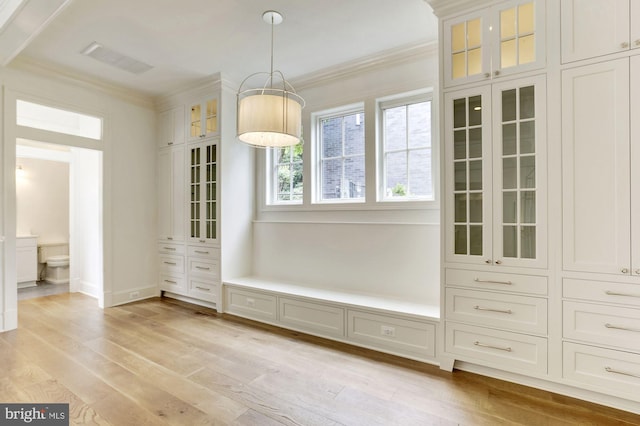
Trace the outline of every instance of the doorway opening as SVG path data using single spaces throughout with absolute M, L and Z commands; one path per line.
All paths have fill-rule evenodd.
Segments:
M 64 292 L 81 292 L 96 298 L 102 306 L 103 282 L 102 229 L 102 151 L 17 138 L 16 143 L 16 218 L 18 241 L 36 238 L 37 244 L 36 281 L 18 282 L 18 299 L 35 297 Z M 28 267 L 34 268 L 33 262 Z

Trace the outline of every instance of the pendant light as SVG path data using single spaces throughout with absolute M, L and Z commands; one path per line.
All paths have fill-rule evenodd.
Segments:
M 251 74 L 241 82 L 237 95 L 237 135 L 241 141 L 256 147 L 281 147 L 292 146 L 302 142 L 301 136 L 302 132 L 301 112 L 304 105 L 304 99 L 296 94 L 295 90 L 286 80 L 282 72 L 273 68 L 273 52 L 274 26 L 280 24 L 283 20 L 282 15 L 275 11 L 270 10 L 263 13 L 262 17 L 265 22 L 271 25 L 271 52 L 270 71 Z M 262 87 L 249 89 L 243 88 L 249 80 L 260 75 L 267 76 L 266 81 L 262 80 Z

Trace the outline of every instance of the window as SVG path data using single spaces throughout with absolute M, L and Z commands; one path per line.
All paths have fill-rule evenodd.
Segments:
M 317 127 L 318 169 L 319 174 L 318 185 L 317 201 L 326 202 L 364 201 L 365 195 L 365 132 L 364 111 L 360 108 L 356 110 L 342 111 L 336 114 L 328 115 L 319 115 L 316 119 Z
M 382 178 L 381 193 L 378 198 L 385 201 L 416 200 L 434 200 L 432 173 L 431 126 L 431 100 L 423 97 L 380 103 L 382 121 L 381 160 L 382 169 L 380 174 Z
M 97 117 L 60 109 L 20 100 L 16 101 L 17 125 L 43 130 L 88 138 L 97 140 L 101 140 L 102 136 L 102 119 Z
M 269 153 L 271 166 L 269 175 L 271 199 L 270 204 L 301 204 L 303 195 L 303 144 L 300 143 L 292 147 L 276 148 L 271 149 Z

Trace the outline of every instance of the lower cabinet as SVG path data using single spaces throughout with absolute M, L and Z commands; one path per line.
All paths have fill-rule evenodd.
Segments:
M 447 322 L 445 334 L 446 350 L 451 353 L 463 356 L 465 360 L 471 360 L 491 366 L 497 366 L 501 369 L 524 373 L 547 373 L 547 338 L 468 325 Z
M 565 342 L 563 346 L 563 377 L 579 386 L 598 392 L 605 392 L 623 398 L 638 401 L 640 393 L 640 354 L 627 352 L 580 344 Z
M 226 313 L 318 336 L 425 362 L 435 362 L 436 350 L 435 342 L 438 319 L 432 318 L 418 318 L 398 312 L 380 311 L 373 307 L 357 308 L 347 303 L 342 303 L 334 298 L 326 300 L 279 292 L 233 285 L 224 283 Z
M 218 248 L 197 246 L 185 246 L 184 244 L 170 243 L 159 243 L 159 286 L 160 290 L 199 301 L 217 304 L 219 300 L 220 288 L 220 253 Z
M 447 356 L 457 360 L 470 362 L 517 373 L 541 376 L 548 374 L 548 318 L 547 277 L 499 272 L 456 269 L 446 269 L 445 282 L 445 345 L 444 350 Z
M 640 285 L 631 283 L 564 278 L 563 286 L 563 377 L 573 384 L 598 392 L 602 392 L 640 402 Z
M 318 303 L 283 297 L 279 297 L 279 319 L 282 324 L 287 327 L 309 332 L 322 336 L 333 337 L 344 337 L 345 311 L 343 308 L 323 303 Z
M 400 318 L 357 310 L 348 310 L 347 334 L 350 340 L 369 347 L 398 354 L 410 354 L 418 358 L 435 357 L 436 324 Z

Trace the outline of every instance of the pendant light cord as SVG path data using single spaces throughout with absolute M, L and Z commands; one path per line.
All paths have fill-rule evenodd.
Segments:
M 275 15 L 271 14 L 271 47 L 270 68 L 270 88 L 273 88 L 273 73 L 274 51 L 274 16 Z

